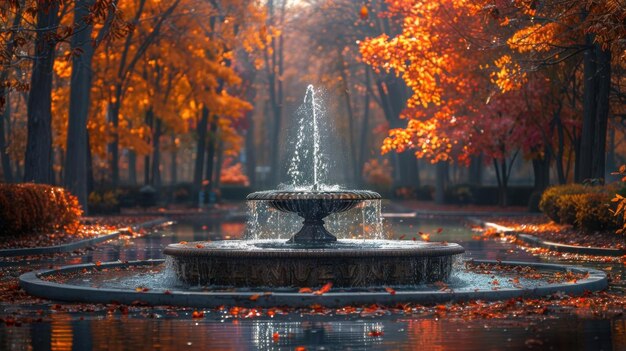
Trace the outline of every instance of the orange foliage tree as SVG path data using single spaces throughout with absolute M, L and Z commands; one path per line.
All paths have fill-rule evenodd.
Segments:
M 554 93 L 545 87 L 550 77 L 524 72 L 520 66 L 508 53 L 506 46 L 502 46 L 495 34 L 501 32 L 502 23 L 491 19 L 481 20 L 485 13 L 485 6 L 479 2 L 452 0 L 437 2 L 415 0 L 407 2 L 389 1 L 387 15 L 400 23 L 401 31 L 395 36 L 383 35 L 364 41 L 360 47 L 364 60 L 376 69 L 396 74 L 403 79 L 412 93 L 401 116 L 407 121 L 405 127 L 392 129 L 383 144 L 382 152 L 413 150 L 418 158 L 425 158 L 435 163 L 455 161 L 468 164 L 471 156 L 480 154 L 493 163 L 500 189 L 500 203 L 506 205 L 506 190 L 512 164 L 520 150 L 529 158 L 544 160 L 545 150 L 552 144 L 554 137 L 549 127 L 551 112 L 556 108 L 547 96 Z

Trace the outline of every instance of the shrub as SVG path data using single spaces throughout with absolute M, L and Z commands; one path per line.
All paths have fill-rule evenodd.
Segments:
M 557 223 L 560 223 L 559 212 L 559 208 L 557 202 L 558 198 L 564 195 L 568 195 L 581 194 L 587 192 L 589 187 L 579 184 L 571 184 L 569 185 L 554 186 L 545 190 L 541 198 L 539 205 L 539 209 L 551 219 Z
M 620 227 L 621 223 L 618 217 L 614 215 L 611 199 L 612 199 L 612 195 L 606 192 L 582 194 L 576 200 L 576 216 L 575 225 L 584 230 L 590 231 L 616 229 Z
M 61 229 L 72 231 L 78 230 L 79 221 L 82 211 L 77 198 L 62 188 L 39 184 L 24 183 L 22 184 L 0 184 L 0 236 L 39 232 L 51 232 Z
M 577 211 L 577 204 L 585 198 L 587 194 L 566 194 L 556 198 L 556 208 L 558 216 L 560 223 L 565 224 L 569 224 L 573 225 L 576 223 Z

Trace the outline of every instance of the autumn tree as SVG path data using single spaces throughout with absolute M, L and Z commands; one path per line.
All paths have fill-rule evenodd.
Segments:
M 483 3 L 485 11 L 513 30 L 504 39 L 513 53 L 513 58 L 522 68 L 522 72 L 529 71 L 545 70 L 564 63 L 577 66 L 581 60 L 583 65 L 576 74 L 583 83 L 581 96 L 574 99 L 582 99 L 582 129 L 576 150 L 575 180 L 580 181 L 589 178 L 605 178 L 605 163 L 607 127 L 611 104 L 612 87 L 614 82 L 613 68 L 622 64 L 626 50 L 623 39 L 626 35 L 623 19 L 626 15 L 626 10 L 622 1 L 590 1 L 543 1 L 540 6 L 536 1 L 517 1 L 512 3 L 496 2 Z
M 546 83 L 539 77 L 534 79 L 540 84 L 523 91 L 518 88 L 530 79 L 506 52 L 506 48 L 493 41 L 493 33 L 499 31 L 500 23 L 496 21 L 477 21 L 476 17 L 485 13 L 482 4 L 453 0 L 434 3 L 422 1 L 402 2 L 389 2 L 388 16 L 399 18 L 402 24 L 402 32 L 392 37 L 386 34 L 361 43 L 361 52 L 365 60 L 376 69 L 398 74 L 412 91 L 401 117 L 407 120 L 406 127 L 392 129 L 383 146 L 383 152 L 413 150 L 418 158 L 426 158 L 443 168 L 450 160 L 468 165 L 473 155 L 483 155 L 486 162 L 493 164 L 500 191 L 500 204 L 507 205 L 506 192 L 511 166 L 520 151 L 530 158 L 544 159 L 546 145 L 552 142 L 551 132 L 542 136 L 541 131 L 549 128 L 546 116 L 552 107 L 548 103 L 538 104 L 550 91 L 536 88 Z M 439 173 L 438 180 L 445 178 Z

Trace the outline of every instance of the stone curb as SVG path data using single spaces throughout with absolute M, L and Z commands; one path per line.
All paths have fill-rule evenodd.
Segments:
M 82 248 L 95 245 L 118 237 L 123 233 L 119 231 L 117 231 L 109 234 L 96 237 L 58 245 L 42 247 L 8 249 L 0 249 L 0 257 L 30 256 L 33 255 L 52 254 L 70 252 Z M 130 227 L 134 230 L 160 225 L 169 221 L 167 218 L 159 218 L 154 220 L 149 221 L 136 225 Z
M 453 211 L 431 210 L 416 210 L 414 212 L 416 216 L 438 216 L 463 217 L 511 217 L 534 216 L 538 216 L 541 215 L 536 213 L 530 212 L 503 212 L 461 211 Z
M 279 292 L 266 293 L 260 292 L 198 292 L 171 290 L 151 290 L 144 292 L 110 288 L 97 288 L 74 286 L 40 279 L 58 273 L 67 273 L 91 269 L 98 269 L 162 264 L 164 259 L 143 261 L 103 263 L 97 267 L 93 264 L 72 265 L 59 268 L 26 273 L 20 276 L 20 286 L 31 295 L 52 300 L 87 303 L 110 303 L 182 306 L 204 308 L 215 308 L 221 306 L 274 307 L 278 306 L 305 307 L 317 304 L 329 307 L 339 307 L 349 305 L 367 305 L 372 304 L 392 306 L 401 303 L 411 303 L 430 304 L 474 300 L 494 301 L 522 297 L 539 297 L 561 292 L 571 295 L 579 295 L 589 291 L 603 290 L 608 286 L 606 274 L 601 271 L 589 268 L 552 264 L 483 260 L 475 260 L 474 263 L 529 266 L 539 269 L 554 271 L 567 271 L 589 275 L 575 283 L 556 283 L 534 288 L 522 289 L 509 288 L 498 290 L 461 291 L 398 291 L 393 295 L 386 292 L 330 292 L 320 295 Z
M 520 240 L 534 247 L 545 248 L 556 252 L 577 254 L 584 255 L 600 256 L 619 257 L 626 255 L 626 250 L 620 249 L 578 246 L 546 241 L 534 235 L 519 233 L 510 228 L 492 223 L 483 221 L 477 218 L 468 218 L 469 221 L 487 228 L 493 228 L 498 232 L 513 235 Z

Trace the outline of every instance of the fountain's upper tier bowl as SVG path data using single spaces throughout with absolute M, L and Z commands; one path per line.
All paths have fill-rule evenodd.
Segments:
M 293 212 L 301 214 L 315 212 L 324 216 L 333 213 L 343 212 L 351 209 L 361 202 L 367 200 L 381 200 L 381 195 L 372 191 L 350 190 L 342 191 L 263 191 L 252 193 L 247 196 L 247 200 L 252 201 L 268 201 L 271 206 L 283 212 Z

